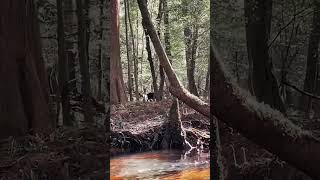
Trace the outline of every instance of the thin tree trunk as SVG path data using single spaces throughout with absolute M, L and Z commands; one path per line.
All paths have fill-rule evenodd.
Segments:
M 147 34 L 146 35 L 145 37 L 146 41 L 146 48 L 148 55 L 148 59 L 150 66 L 151 73 L 152 77 L 153 89 L 155 94 L 157 95 L 158 91 L 157 79 L 154 66 L 151 50 L 150 45 L 149 35 Z M 145 32 L 147 33 L 147 31 Z
M 195 81 L 195 72 L 196 58 L 196 54 L 198 43 L 198 27 L 194 27 L 194 29 L 192 37 L 191 57 L 190 62 L 190 70 L 189 81 L 191 84 L 191 93 L 192 93 L 197 96 L 199 96 L 199 95 Z
M 85 27 L 86 25 L 85 29 L 86 29 L 85 33 L 86 33 L 85 37 L 85 41 L 87 54 L 87 62 L 91 61 L 89 59 L 89 54 L 90 38 L 90 22 L 91 24 L 90 20 L 89 15 L 90 17 L 90 0 L 84 0 L 84 8 L 83 6 L 84 11 Z M 88 65 L 89 67 L 89 62 Z
M 127 98 L 125 93 L 125 89 L 123 77 L 122 70 L 120 55 L 120 50 L 119 17 L 119 0 L 112 0 L 109 2 L 107 2 L 107 4 L 111 9 L 107 11 L 107 17 L 110 18 L 110 25 L 111 29 L 107 32 L 107 43 L 108 48 L 107 51 L 110 55 L 110 56 L 106 58 L 110 59 L 110 81 L 109 79 L 110 85 L 110 103 L 113 104 L 124 104 L 127 102 Z
M 195 68 L 195 61 L 194 56 L 195 51 L 194 44 L 196 42 L 195 38 L 192 37 L 197 34 L 196 30 L 195 29 L 193 33 L 192 29 L 188 26 L 190 25 L 186 25 L 184 29 L 185 43 L 185 47 L 186 61 L 187 69 L 188 87 L 189 91 L 193 94 L 197 96 L 198 96 L 195 80 L 194 74 Z
M 78 49 L 80 65 L 81 78 L 81 92 L 84 98 L 83 106 L 82 106 L 84 113 L 84 119 L 86 123 L 92 123 L 93 121 L 91 106 L 91 91 L 90 78 L 88 60 L 87 43 L 86 45 L 87 35 L 87 28 L 86 19 L 84 11 L 84 0 L 78 0 L 77 3 L 78 28 Z
M 0 8 L 1 25 L 0 28 L 0 54 L 1 58 L 0 73 L 0 102 L 0 139 L 12 136 L 19 136 L 24 135 L 29 132 L 40 133 L 49 133 L 54 129 L 56 124 L 53 119 L 49 119 L 48 96 L 48 83 L 43 60 L 41 56 L 41 48 L 39 26 L 37 18 L 37 11 L 32 1 L 22 1 L 2 0 Z
M 172 63 L 172 61 L 171 56 L 172 58 L 171 51 L 170 35 L 170 31 L 169 16 L 168 1 L 166 0 L 164 0 L 163 3 L 164 19 L 164 24 L 165 30 L 164 35 L 165 47 L 166 53 L 169 58 L 171 65 Z
M 159 73 L 160 77 L 159 88 L 158 93 L 156 97 L 159 100 L 161 100 L 163 96 L 164 87 L 165 79 L 165 74 L 162 66 L 160 63 L 159 68 Z M 162 18 L 164 13 L 163 9 L 164 1 L 166 0 L 159 0 L 158 12 L 157 19 L 156 17 L 158 25 L 157 29 L 158 27 L 158 32 L 157 32 L 160 39 L 161 35 L 161 26 Z
M 207 97 L 208 97 L 209 93 L 210 88 L 209 90 L 210 84 L 210 63 L 208 63 L 208 67 L 206 77 L 205 89 L 204 96 Z
M 126 40 L 127 57 L 128 65 L 128 89 L 129 97 L 130 101 L 133 101 L 132 86 L 133 82 L 132 81 L 131 74 L 132 74 L 131 72 L 132 66 L 131 62 L 132 63 L 130 55 L 129 36 L 128 38 L 128 16 L 129 16 L 127 7 L 128 5 L 128 0 L 124 0 L 125 12 L 125 24 Z
M 70 36 L 69 38 L 65 37 L 65 51 L 68 64 L 69 80 L 68 85 L 68 89 L 69 93 L 73 92 L 74 94 L 77 90 L 76 85 L 77 84 L 76 77 L 76 70 L 75 72 L 76 62 L 75 58 L 74 47 L 73 49 L 75 39 L 74 36 Z M 63 2 L 64 10 L 63 14 L 64 24 L 64 29 L 65 35 L 69 35 L 74 33 L 77 29 L 72 27 L 76 27 L 75 15 L 73 11 L 75 6 L 74 1 L 72 0 L 65 0 L 61 2 Z M 70 118 L 74 118 L 71 116 L 70 114 Z
M 72 126 L 72 123 L 70 115 L 69 93 L 68 80 L 69 82 L 68 59 L 66 58 L 65 43 L 64 22 L 64 10 L 62 2 L 62 0 L 58 0 L 56 1 L 57 5 L 57 24 L 58 46 L 58 57 L 59 74 L 58 72 L 59 78 L 59 90 L 60 100 L 62 108 L 63 124 L 67 126 Z
M 320 179 L 320 172 L 318 169 L 318 162 L 320 162 L 320 141 L 311 135 L 309 131 L 304 131 L 287 119 L 279 112 L 273 110 L 269 107 L 257 102 L 248 95 L 238 94 L 243 92 L 238 89 L 232 81 L 231 77 L 225 71 L 221 60 L 212 46 L 210 49 L 212 66 L 211 73 L 213 73 L 211 77 L 212 84 L 211 85 L 213 91 L 210 99 L 214 99 L 214 104 L 211 110 L 212 115 L 223 121 L 249 139 L 260 145 L 276 155 L 281 159 L 285 161 L 308 174 L 315 179 Z M 156 31 L 151 21 L 145 0 L 138 0 L 138 2 L 142 17 L 160 61 L 164 68 L 170 83 L 170 92 L 175 96 L 188 105 L 207 117 L 210 117 L 210 106 L 202 101 L 197 97 L 191 94 L 182 86 L 173 70 L 163 47 L 162 46 Z
M 102 74 L 103 70 L 102 63 L 102 51 L 103 33 L 103 14 L 104 14 L 103 10 L 104 4 L 104 0 L 100 0 L 100 31 L 99 36 L 100 41 L 98 49 L 98 72 L 98 91 L 97 98 L 100 102 L 102 99 Z
M 131 40 L 132 48 L 133 65 L 134 69 L 134 83 L 136 100 L 139 100 L 140 96 L 139 97 L 138 84 L 138 73 L 137 60 L 135 46 L 134 35 L 133 26 L 132 28 L 132 23 L 130 15 L 130 3 L 131 2 L 127 1 L 127 10 L 128 20 L 130 31 Z

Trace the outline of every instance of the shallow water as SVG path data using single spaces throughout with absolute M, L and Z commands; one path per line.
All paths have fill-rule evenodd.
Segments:
M 210 161 L 209 153 L 191 153 L 194 155 L 186 155 L 180 151 L 153 151 L 155 152 L 139 153 L 133 154 L 120 156 L 112 158 L 110 164 L 111 176 L 111 180 L 138 180 L 142 179 L 149 180 L 155 180 L 159 179 L 168 180 L 205 180 L 210 179 L 209 163 Z

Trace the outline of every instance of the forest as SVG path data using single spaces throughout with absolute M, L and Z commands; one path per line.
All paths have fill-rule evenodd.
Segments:
M 0 180 L 75 179 L 210 179 L 242 179 L 303 180 L 320 179 L 319 165 L 320 159 L 320 72 L 319 50 L 320 36 L 320 0 L 225 0 L 172 0 L 107 0 L 2 0 L 0 8 L 0 169 Z

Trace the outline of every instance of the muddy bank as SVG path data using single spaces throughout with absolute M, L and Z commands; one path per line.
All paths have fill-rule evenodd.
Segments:
M 172 102 L 170 99 L 158 102 L 138 102 L 130 104 L 126 106 L 112 107 L 111 114 L 111 156 L 135 152 L 142 152 L 161 149 L 160 143 L 163 137 L 165 129 L 164 125 L 168 118 L 168 113 Z M 192 146 L 201 148 L 208 153 L 209 150 L 209 141 L 210 137 L 209 133 L 210 125 L 209 119 L 199 114 L 183 104 L 180 104 L 180 109 L 181 121 L 186 133 L 186 139 Z

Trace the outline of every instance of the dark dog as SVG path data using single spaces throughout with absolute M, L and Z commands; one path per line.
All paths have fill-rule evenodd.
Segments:
M 148 101 L 152 101 L 155 100 L 155 96 L 154 93 L 148 93 L 147 95 L 147 99 Z

